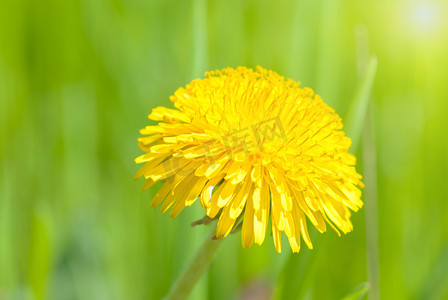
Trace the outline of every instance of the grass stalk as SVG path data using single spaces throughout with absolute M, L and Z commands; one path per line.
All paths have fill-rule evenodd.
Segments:
M 193 258 L 174 284 L 168 294 L 164 299 L 167 300 L 179 300 L 186 299 L 200 278 L 208 268 L 215 254 L 222 242 L 220 239 L 212 239 L 215 234 L 215 228 L 212 228 L 203 243 L 197 251 Z

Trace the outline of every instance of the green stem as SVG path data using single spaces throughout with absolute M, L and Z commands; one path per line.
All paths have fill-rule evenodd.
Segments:
M 217 239 L 218 240 L 212 239 L 215 234 L 215 228 L 212 229 L 199 249 L 198 249 L 193 258 L 174 284 L 168 294 L 165 298 L 165 300 L 175 300 L 186 299 L 196 284 L 203 274 L 208 268 L 212 260 L 214 255 L 221 244 L 223 240 Z
M 371 96 L 371 90 L 376 71 L 377 63 L 375 58 L 368 59 L 369 55 L 368 38 L 367 28 L 362 25 L 358 25 L 355 29 L 356 37 L 358 74 L 364 84 L 365 90 L 361 89 L 359 94 L 364 100 L 358 102 L 365 112 L 362 117 L 357 120 L 362 122 L 359 127 L 363 129 L 363 134 L 362 138 L 363 146 L 363 167 L 365 188 L 364 191 L 366 239 L 367 271 L 367 277 L 369 284 L 368 299 L 373 300 L 380 299 L 379 280 L 378 229 L 377 186 L 377 167 L 374 125 L 373 106 L 370 100 Z
M 345 132 L 352 140 L 352 144 L 350 149 L 352 153 L 356 153 L 359 142 L 361 137 L 370 96 L 376 74 L 377 66 L 377 58 L 373 56 L 367 63 L 365 73 L 362 77 L 356 91 L 355 96 L 345 116 L 344 124 Z
M 363 145 L 364 182 L 365 184 L 364 194 L 365 210 L 366 234 L 367 265 L 368 275 L 368 279 L 370 284 L 369 299 L 372 300 L 380 299 L 379 282 L 379 261 L 378 238 L 378 233 L 377 182 L 377 170 L 376 151 L 374 127 L 374 122 L 372 108 L 370 107 L 369 112 L 367 116 L 364 130 Z

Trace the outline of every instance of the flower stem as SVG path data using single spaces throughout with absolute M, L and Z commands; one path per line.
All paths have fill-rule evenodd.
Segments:
M 195 254 L 193 258 L 174 284 L 168 294 L 164 299 L 167 300 L 175 300 L 186 299 L 196 284 L 203 274 L 208 268 L 217 250 L 222 243 L 222 239 L 212 239 L 215 234 L 215 228 L 212 229 L 200 247 Z

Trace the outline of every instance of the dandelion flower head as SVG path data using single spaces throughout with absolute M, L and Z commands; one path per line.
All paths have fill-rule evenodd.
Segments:
M 164 183 L 150 204 L 155 207 L 161 205 L 162 213 L 170 209 L 170 217 L 174 218 L 186 207 L 198 201 L 208 217 L 217 219 L 216 238 L 224 238 L 242 221 L 242 246 L 248 248 L 254 243 L 262 245 L 269 227 L 277 252 L 281 252 L 281 233 L 285 233 L 293 252 L 299 252 L 301 238 L 311 250 L 312 245 L 307 228 L 307 221 L 321 232 L 325 232 L 328 225 L 340 235 L 339 230 L 345 233 L 352 231 L 351 211 L 356 211 L 364 204 L 360 201 L 362 184 L 361 177 L 355 170 L 356 158 L 348 152 L 351 141 L 344 133 L 341 119 L 311 88 L 300 88 L 298 83 L 260 67 L 254 69 L 239 67 L 207 72 L 205 79 L 195 79 L 185 87 L 179 88 L 170 99 L 174 103 L 175 109 L 159 107 L 152 110 L 148 118 L 159 123 L 140 130 L 139 145 L 146 153 L 135 160 L 143 165 L 135 177 L 145 177 L 144 190 L 160 180 Z

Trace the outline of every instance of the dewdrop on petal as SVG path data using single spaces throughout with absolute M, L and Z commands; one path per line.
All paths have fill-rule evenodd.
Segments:
M 225 238 L 242 219 L 242 246 L 248 249 L 253 243 L 262 244 L 269 226 L 277 252 L 281 252 L 281 233 L 285 232 L 293 252 L 299 252 L 301 238 L 311 250 L 312 245 L 307 228 L 307 220 L 321 232 L 326 231 L 328 225 L 340 235 L 339 230 L 345 233 L 352 231 L 353 227 L 350 221 L 351 211 L 356 211 L 363 206 L 361 199 L 362 178 L 355 170 L 356 159 L 348 150 L 352 141 L 342 132 L 342 119 L 309 88 L 300 88 L 298 83 L 260 67 L 255 70 L 243 67 L 225 69 L 206 73 L 206 78 L 194 80 L 184 88 L 179 88 L 170 99 L 174 103 L 175 109 L 160 107 L 154 108 L 148 119 L 160 122 L 139 131 L 144 136 L 138 139 L 140 146 L 146 153 L 135 160 L 143 165 L 135 177 L 145 177 L 144 190 L 159 181 L 164 181 L 163 185 L 150 204 L 154 207 L 161 205 L 161 211 L 165 212 L 171 208 L 170 217 L 175 218 L 186 206 L 190 206 L 199 201 L 209 218 L 218 218 L 216 238 Z

